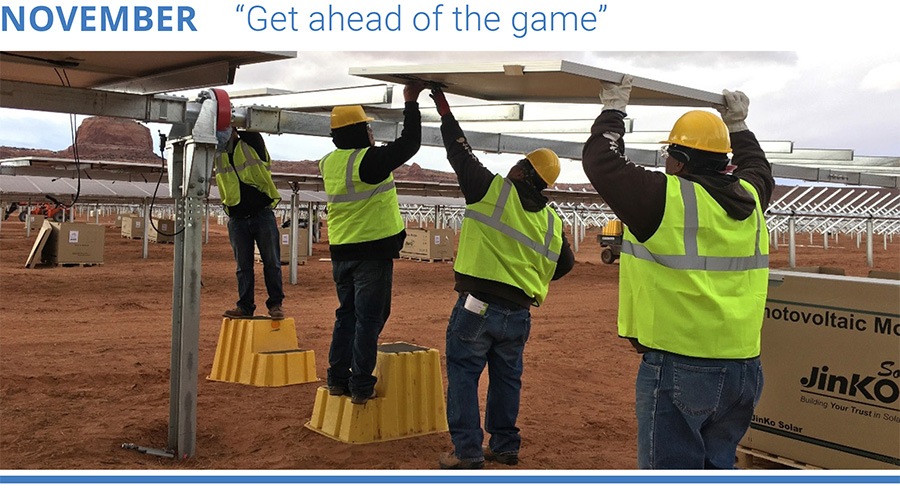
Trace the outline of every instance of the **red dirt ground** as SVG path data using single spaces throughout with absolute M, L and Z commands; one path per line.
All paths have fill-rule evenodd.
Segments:
M 224 309 L 232 307 L 237 292 L 233 261 L 225 227 L 212 225 L 209 244 L 204 246 L 196 457 L 182 464 L 121 449 L 122 442 L 163 448 L 167 437 L 171 321 L 172 245 L 150 243 L 150 258 L 142 261 L 139 241 L 122 238 L 111 222 L 106 223 L 105 264 L 97 267 L 23 268 L 35 236 L 26 240 L 22 224 L 13 219 L 3 222 L 0 244 L 0 469 L 435 469 L 439 453 L 451 447 L 448 433 L 366 445 L 342 444 L 306 429 L 319 382 L 278 388 L 261 388 L 205 380 L 211 369 Z M 640 357 L 615 335 L 618 265 L 602 265 L 594 231 L 582 245 L 573 272 L 552 285 L 546 305 L 534 310 L 532 336 L 526 347 L 520 426 L 523 439 L 520 469 L 634 469 L 636 451 L 633 383 Z M 452 264 L 396 261 L 392 313 L 380 341 L 404 341 L 443 350 L 446 324 L 454 301 Z M 315 350 L 319 377 L 324 377 L 336 299 L 331 278 L 326 245 L 315 245 L 313 259 L 300 269 L 300 284 L 286 284 L 286 313 L 296 319 L 300 347 Z M 865 248 L 857 249 L 855 240 L 845 236 L 829 250 L 809 245 L 808 235 L 799 235 L 798 266 L 839 266 L 855 277 L 867 275 Z M 886 252 L 879 236 L 875 248 L 876 269 L 900 271 L 900 241 L 890 242 Z M 787 246 L 772 252 L 772 268 L 787 266 Z M 262 291 L 261 273 L 258 268 L 257 295 Z

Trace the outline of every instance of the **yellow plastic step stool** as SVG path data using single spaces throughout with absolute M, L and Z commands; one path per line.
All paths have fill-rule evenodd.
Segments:
M 314 351 L 299 349 L 293 317 L 275 321 L 269 318 L 234 319 L 224 318 L 209 380 L 229 382 L 268 387 L 291 385 L 317 381 Z
M 326 387 L 318 388 L 312 415 L 306 427 L 321 434 L 346 443 L 359 444 L 386 441 L 448 431 L 439 351 L 407 343 L 381 344 L 378 349 L 376 367 L 374 373 L 378 380 L 375 387 L 376 398 L 370 400 L 364 405 L 352 404 L 349 396 L 330 396 Z

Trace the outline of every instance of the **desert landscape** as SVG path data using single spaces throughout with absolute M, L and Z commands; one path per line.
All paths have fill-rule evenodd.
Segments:
M 140 241 L 121 237 L 111 214 L 101 218 L 106 233 L 103 266 L 24 268 L 34 241 L 14 217 L 2 223 L 0 245 L 0 469 L 436 469 L 438 454 L 451 448 L 448 432 L 387 442 L 353 445 L 335 441 L 303 427 L 311 415 L 316 390 L 324 381 L 270 389 L 208 380 L 224 312 L 236 299 L 234 262 L 225 227 L 212 222 L 209 243 L 203 246 L 203 258 L 196 456 L 182 463 L 121 449 L 123 442 L 162 449 L 167 440 L 173 245 L 150 243 L 149 259 L 142 259 Z M 552 284 L 546 304 L 533 310 L 533 327 L 526 351 L 519 425 L 523 439 L 519 469 L 634 469 L 636 449 L 633 384 L 640 358 L 616 333 L 618 264 L 603 265 L 594 228 L 581 245 L 573 272 Z M 407 342 L 443 351 L 446 325 L 454 300 L 452 263 L 396 260 L 395 264 L 392 313 L 380 342 Z M 309 261 L 299 269 L 299 284 L 290 286 L 285 268 L 286 315 L 295 318 L 300 347 L 315 351 L 317 375 L 324 379 L 337 299 L 332 282 L 327 243 L 315 244 Z M 865 243 L 857 249 L 855 237 L 842 236 L 825 251 L 820 236 L 798 235 L 797 266 L 842 267 L 848 276 L 867 276 Z M 875 237 L 875 269 L 900 271 L 900 242 Z M 771 268 L 787 268 L 789 251 L 784 245 L 771 252 Z M 257 295 L 262 294 L 262 273 L 257 269 Z M 491 462 L 487 469 L 509 469 Z M 486 376 L 480 388 L 484 403 Z

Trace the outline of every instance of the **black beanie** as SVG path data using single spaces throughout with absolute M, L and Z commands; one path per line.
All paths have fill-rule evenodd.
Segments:
M 366 148 L 372 146 L 368 136 L 367 127 L 367 121 L 358 123 L 330 130 L 333 142 L 338 149 L 351 149 Z
M 701 150 L 675 144 L 670 144 L 667 150 L 668 154 L 680 162 L 693 169 L 703 169 L 707 170 L 720 171 L 724 170 L 730 160 L 726 154 Z

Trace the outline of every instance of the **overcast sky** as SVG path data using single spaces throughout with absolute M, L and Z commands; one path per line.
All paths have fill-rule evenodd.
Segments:
M 296 59 L 240 67 L 231 90 L 266 87 L 303 91 L 378 83 L 371 80 L 348 75 L 349 67 L 499 61 L 565 60 L 717 93 L 724 88 L 746 92 L 751 101 L 748 125 L 761 140 L 791 140 L 795 148 L 854 149 L 856 155 L 900 157 L 900 49 L 894 47 L 870 52 L 854 52 L 852 57 L 824 50 L 801 52 L 299 52 Z M 68 115 L 0 109 L 0 145 L 61 150 L 71 145 Z M 329 139 L 288 135 L 267 138 L 274 159 L 291 160 L 317 159 L 333 148 Z M 629 107 L 635 131 L 668 130 L 686 108 Z M 600 109 L 599 105 L 525 105 L 525 119 L 595 118 Z M 442 149 L 424 148 L 412 159 L 424 167 L 450 171 Z M 517 159 L 516 155 L 478 155 L 494 171 L 503 172 Z M 565 162 L 560 182 L 587 182 L 579 162 Z M 451 104 L 479 102 L 471 99 L 451 98 Z M 403 106 L 400 89 L 395 91 L 395 107 Z M 166 125 L 151 125 L 152 132 L 169 131 Z M 419 99 L 423 106 L 433 105 L 425 92 Z M 194 96 L 198 91 L 178 95 Z

